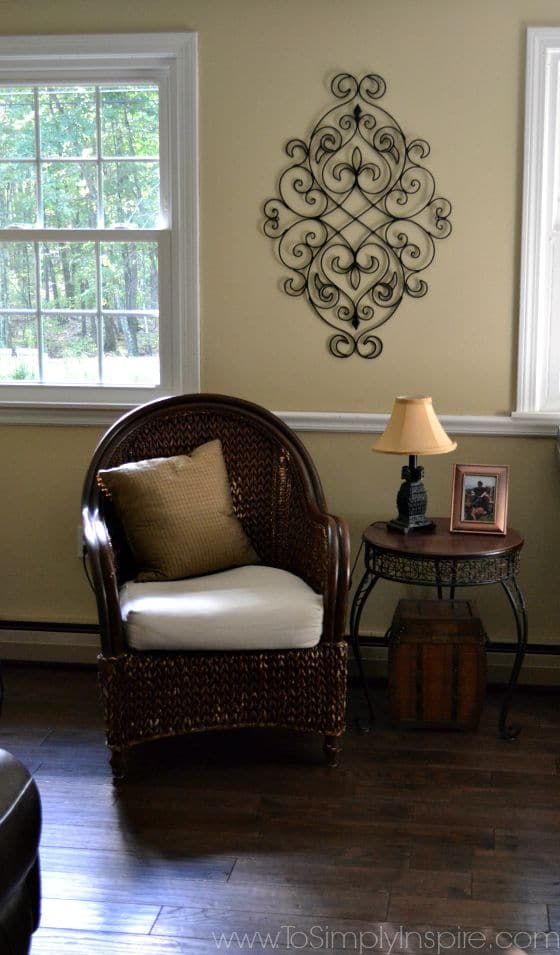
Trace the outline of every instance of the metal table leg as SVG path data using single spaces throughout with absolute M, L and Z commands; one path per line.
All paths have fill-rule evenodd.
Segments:
M 360 676 L 364 693 L 367 703 L 369 715 L 369 721 L 357 720 L 359 732 L 368 733 L 375 720 L 375 714 L 369 691 L 360 648 L 359 631 L 361 616 L 368 598 L 379 578 L 366 569 L 355 594 L 352 605 L 350 619 L 350 641 Z
M 517 649 L 507 689 L 501 707 L 499 719 L 499 733 L 502 738 L 511 740 L 516 738 L 519 734 L 521 727 L 513 724 L 506 726 L 506 721 L 508 713 L 526 651 L 528 631 L 528 622 L 526 605 L 524 597 L 515 577 L 500 582 L 506 594 L 514 615 L 517 635 Z

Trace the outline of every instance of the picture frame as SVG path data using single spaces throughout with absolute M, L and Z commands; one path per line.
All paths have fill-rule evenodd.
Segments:
M 454 464 L 453 476 L 450 532 L 498 534 L 504 535 L 507 530 L 508 496 L 509 488 L 509 467 L 494 465 L 470 465 Z

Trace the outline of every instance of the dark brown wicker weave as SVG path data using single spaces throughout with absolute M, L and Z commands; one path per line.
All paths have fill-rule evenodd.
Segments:
M 160 399 L 132 411 L 114 424 L 96 448 L 85 482 L 82 505 L 84 532 L 98 608 L 101 635 L 100 680 L 104 702 L 107 738 L 115 779 L 123 775 L 125 749 L 145 741 L 202 730 L 241 727 L 285 727 L 324 734 L 328 762 L 336 763 L 345 717 L 347 650 L 343 635 L 349 571 L 348 531 L 345 522 L 327 514 L 321 485 L 313 463 L 297 436 L 273 414 L 254 404 L 224 396 L 203 394 Z M 235 510 L 263 563 L 294 572 L 324 597 L 324 628 L 320 643 L 314 649 L 234 652 L 139 652 L 128 648 L 119 610 L 118 587 L 137 573 L 112 506 L 95 483 L 98 470 L 131 461 L 189 453 L 199 445 L 219 436 L 228 468 Z

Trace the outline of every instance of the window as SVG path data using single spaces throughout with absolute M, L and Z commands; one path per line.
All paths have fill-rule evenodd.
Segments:
M 525 135 L 525 177 L 524 186 L 518 384 L 518 415 L 545 414 L 560 416 L 560 28 L 532 28 L 528 30 Z
M 0 410 L 48 405 L 50 410 L 99 406 L 122 408 L 165 394 L 198 388 L 195 42 L 192 34 L 0 39 Z

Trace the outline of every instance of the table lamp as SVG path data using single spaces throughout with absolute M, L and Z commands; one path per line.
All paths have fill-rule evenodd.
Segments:
M 423 467 L 417 465 L 417 455 L 429 455 L 447 453 L 456 449 L 457 443 L 451 440 L 442 427 L 432 406 L 432 398 L 427 396 L 415 396 L 413 397 L 397 397 L 386 429 L 371 449 L 382 453 L 409 454 L 409 463 L 402 468 L 401 476 L 403 480 L 397 495 L 398 517 L 388 522 L 387 526 L 388 530 L 404 534 L 419 531 L 432 531 L 436 524 L 426 516 L 427 494 L 422 481 L 424 472 Z

